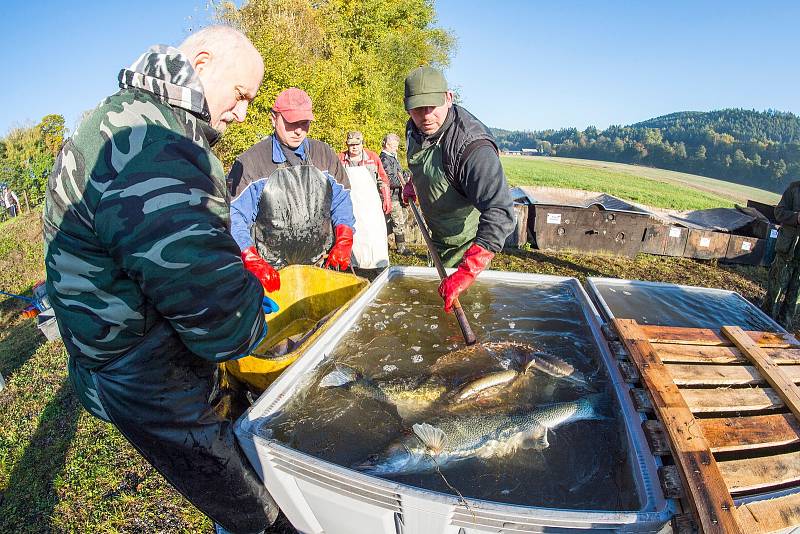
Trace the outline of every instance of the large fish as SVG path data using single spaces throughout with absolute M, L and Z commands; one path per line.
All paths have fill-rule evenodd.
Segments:
M 346 387 L 353 393 L 359 396 L 370 398 L 395 406 L 401 418 L 408 419 L 425 412 L 432 404 L 441 399 L 448 390 L 448 386 L 435 377 L 419 378 L 407 378 L 383 381 L 374 381 L 365 377 L 358 371 L 342 364 L 337 364 L 335 369 L 321 379 L 319 386 L 324 388 L 331 387 Z
M 588 385 L 584 375 L 570 364 L 558 357 L 549 353 L 536 351 L 529 354 L 528 361 L 525 366 L 525 372 L 536 370 L 558 379 L 562 379 L 584 386 Z
M 531 374 L 535 371 L 582 386 L 587 386 L 587 381 L 582 373 L 566 361 L 550 353 L 538 351 L 533 345 L 512 341 L 480 343 L 448 353 L 439 358 L 431 367 L 431 372 L 441 375 L 461 374 L 475 379 L 489 372 L 500 372 L 504 370 L 515 370 Z
M 608 418 L 602 414 L 605 397 L 601 394 L 594 394 L 578 400 L 547 405 L 526 412 L 509 415 L 491 415 L 483 414 L 446 417 L 412 425 L 412 433 L 389 446 L 385 452 L 373 460 L 355 467 L 363 472 L 381 476 L 427 472 L 469 458 L 485 458 L 507 456 L 520 449 L 543 449 L 548 447 L 548 431 L 565 424 L 582 420 Z

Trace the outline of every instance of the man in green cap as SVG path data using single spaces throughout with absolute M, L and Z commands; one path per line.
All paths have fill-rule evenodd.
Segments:
M 513 205 L 498 154 L 497 146 L 489 129 L 465 109 L 453 103 L 453 96 L 442 73 L 431 67 L 421 67 L 412 71 L 405 80 L 405 107 L 411 117 L 406 126 L 408 166 L 413 175 L 413 183 L 409 182 L 403 192 L 405 199 L 418 199 L 435 245 L 446 268 L 458 265 L 458 269 L 441 283 L 438 291 L 444 300 L 445 311 L 450 312 L 455 299 L 472 284 L 478 274 L 487 267 L 494 255 L 501 250 L 507 236 L 513 231 L 515 224 Z
M 797 310 L 800 291 L 800 181 L 795 181 L 789 185 L 775 209 L 775 218 L 781 224 L 775 246 L 776 255 L 769 271 L 767 292 L 762 306 L 764 311 L 790 331 L 794 328 L 793 319 Z

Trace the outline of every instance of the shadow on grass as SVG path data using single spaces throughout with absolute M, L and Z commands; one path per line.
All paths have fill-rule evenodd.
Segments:
M 17 315 L 25 308 L 11 299 L 0 302 L 0 318 L 6 331 L 4 336 L 0 337 L 2 344 L 0 348 L 0 373 L 6 380 L 28 361 L 45 339 L 36 327 L 35 319 L 17 319 Z
M 62 472 L 70 445 L 75 435 L 80 408 L 79 402 L 66 378 L 58 390 L 45 407 L 40 416 L 38 426 L 23 454 L 10 474 L 7 487 L 0 496 L 0 532 L 31 533 L 50 532 L 50 518 L 58 501 L 58 497 L 53 486 L 55 478 Z
M 524 261 L 529 261 L 548 264 L 552 265 L 557 268 L 578 273 L 578 277 L 605 276 L 604 273 L 594 268 L 590 268 L 555 256 L 542 254 L 535 251 L 531 251 L 519 249 L 505 249 L 501 252 L 508 256 Z

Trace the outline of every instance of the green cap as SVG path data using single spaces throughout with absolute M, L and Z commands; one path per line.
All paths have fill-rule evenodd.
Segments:
M 404 102 L 406 111 L 414 108 L 432 106 L 437 107 L 443 105 L 446 100 L 445 94 L 448 90 L 446 79 L 440 71 L 431 67 L 420 67 L 415 69 L 406 77 L 405 82 Z

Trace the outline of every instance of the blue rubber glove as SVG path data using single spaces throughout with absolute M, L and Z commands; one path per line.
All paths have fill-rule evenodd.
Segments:
M 279 308 L 278 304 L 270 298 L 264 295 L 262 303 L 262 307 L 265 315 L 277 312 Z

